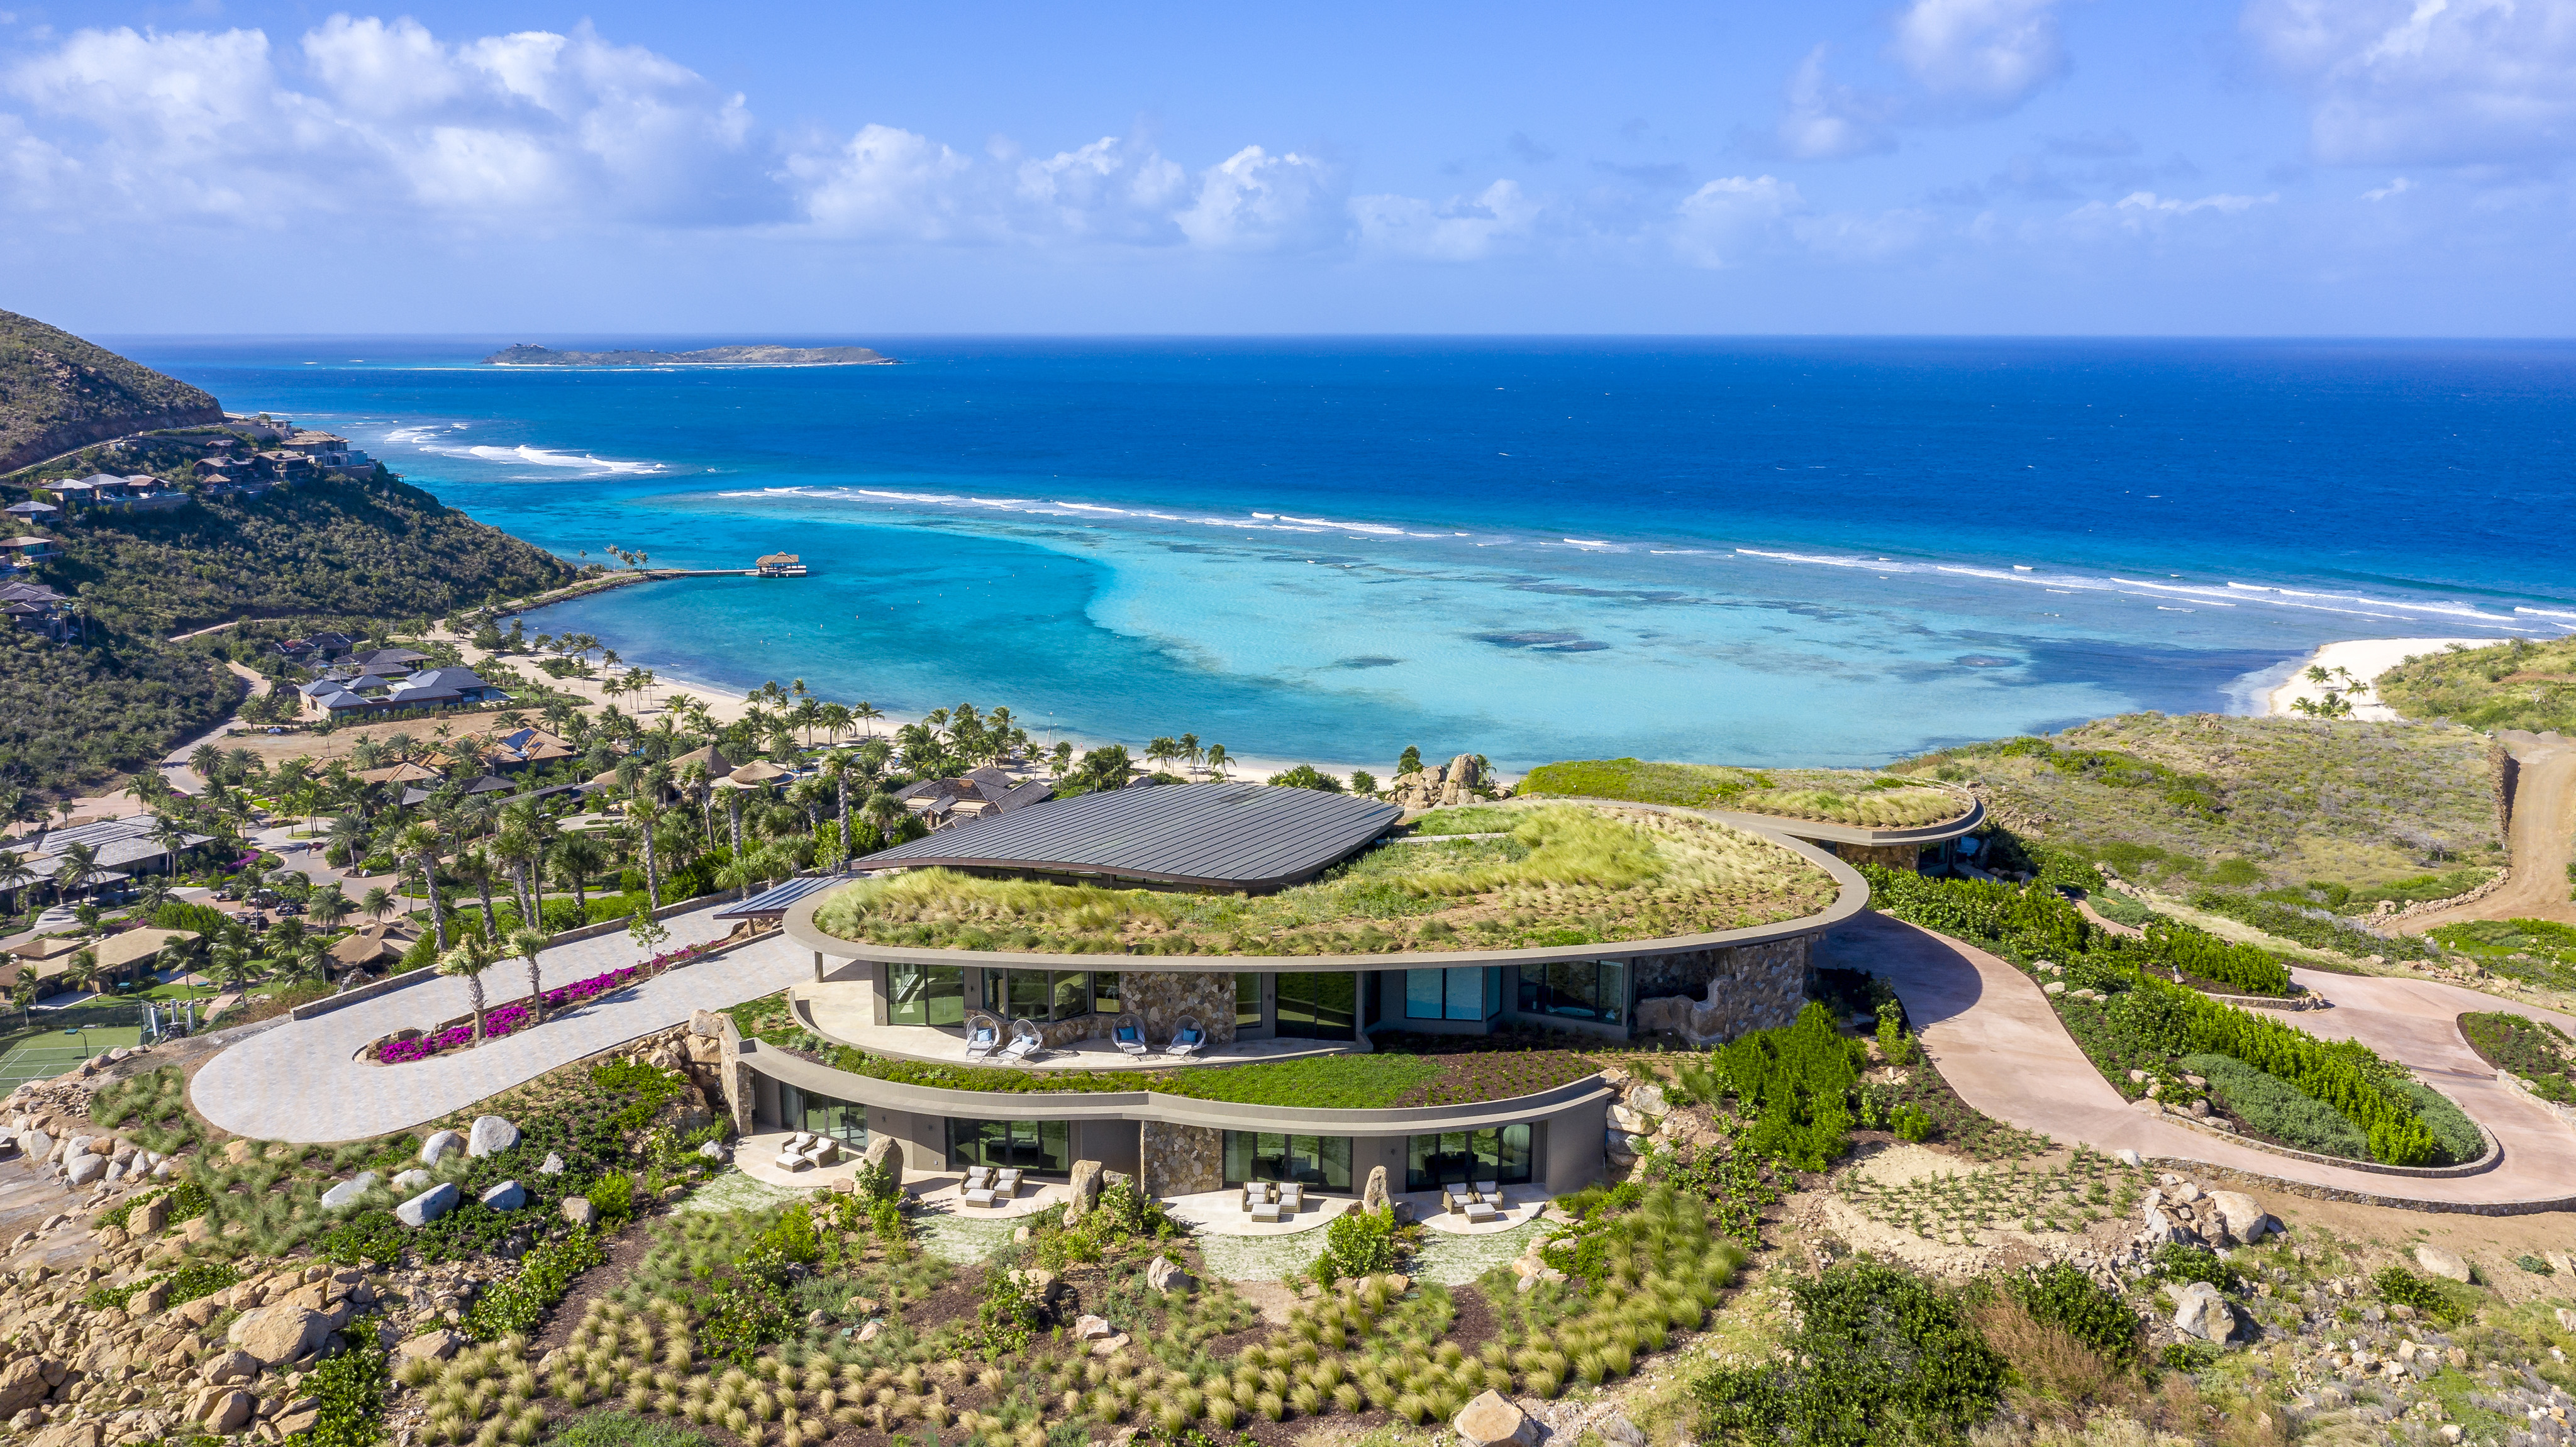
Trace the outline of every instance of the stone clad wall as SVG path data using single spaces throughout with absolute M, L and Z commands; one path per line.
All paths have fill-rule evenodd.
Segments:
M 1864 845 L 1848 843 L 1835 843 L 1828 846 L 1837 856 L 1854 865 L 1875 864 L 1894 870 L 1911 872 L 1918 869 L 1922 847 L 1916 844 L 1884 845 Z
M 1194 1018 L 1205 1028 L 1211 1046 L 1231 1043 L 1235 1037 L 1235 982 L 1232 972 L 1123 972 L 1120 985 L 1122 1008 L 1143 1018 L 1148 1042 L 1157 1047 L 1168 1041 L 1181 1018 Z
M 1814 934 L 1790 939 L 1649 957 L 1634 961 L 1637 998 L 1634 1021 L 1636 1034 L 1676 1033 L 1694 1045 L 1722 1043 L 1752 1031 L 1788 1025 L 1809 995 Z
M 1149 1197 L 1161 1198 L 1220 1190 L 1223 1186 L 1222 1139 L 1217 1129 L 1148 1121 L 1140 1122 L 1141 1187 Z

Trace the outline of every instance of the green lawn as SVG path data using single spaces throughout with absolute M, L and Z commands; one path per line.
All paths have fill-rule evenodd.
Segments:
M 65 1072 L 91 1056 L 118 1046 L 131 1046 L 140 1042 L 139 1026 L 88 1027 L 77 1036 L 65 1036 L 60 1030 L 24 1037 L 18 1045 L 0 1058 L 0 1093 L 5 1093 L 24 1081 L 45 1079 Z

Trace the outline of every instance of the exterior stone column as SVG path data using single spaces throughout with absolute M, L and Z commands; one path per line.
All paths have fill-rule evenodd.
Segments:
M 1148 1196 L 1158 1198 L 1217 1191 L 1223 1188 L 1222 1139 L 1217 1129 L 1148 1121 L 1141 1122 L 1141 1188 Z

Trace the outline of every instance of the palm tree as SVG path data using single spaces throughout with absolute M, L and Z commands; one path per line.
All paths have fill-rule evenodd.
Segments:
M 83 948 L 71 954 L 63 979 L 72 990 L 79 992 L 90 992 L 98 981 L 99 965 L 95 949 Z
M 1226 750 L 1221 744 L 1209 744 L 1205 750 L 1205 759 L 1208 770 L 1213 779 L 1222 780 L 1225 776 L 1229 760 Z
M 16 897 L 39 877 L 29 866 L 25 858 L 17 852 L 0 850 L 0 893 L 11 897 L 14 905 L 17 901 Z
M 840 850 L 844 863 L 851 857 L 854 845 L 850 809 L 850 779 L 856 760 L 849 750 L 836 750 L 826 756 L 821 765 L 820 776 L 832 784 L 836 792 Z
M 755 878 L 759 878 L 758 862 L 737 853 L 717 868 L 714 882 L 721 888 L 731 888 L 737 890 L 737 904 L 747 899 L 748 886 Z
M 191 770 L 210 787 L 220 783 L 224 767 L 225 755 L 219 747 L 210 742 L 200 746 L 190 754 L 188 762 Z
M 85 889 L 103 873 L 97 863 L 95 846 L 77 841 L 65 846 L 53 872 L 53 880 L 56 886 L 58 903 L 72 891 Z
M 533 927 L 542 923 L 536 892 L 529 879 L 539 852 L 528 832 L 515 824 L 503 830 L 489 848 L 498 866 L 508 871 L 518 905 L 521 924 Z
M 820 710 L 820 720 L 830 742 L 837 745 L 841 737 L 848 729 L 853 719 L 853 712 L 848 706 L 837 703 L 824 703 Z
M 586 834 L 576 833 L 567 838 L 554 852 L 554 865 L 558 883 L 569 883 L 577 909 L 584 923 L 588 922 L 586 892 L 587 879 L 606 866 L 606 852 L 598 841 Z
M 871 737 L 874 736 L 873 723 L 884 717 L 882 712 L 864 700 L 850 706 L 849 713 L 854 720 L 869 726 L 868 730 Z
M 649 909 L 660 909 L 658 864 L 655 846 L 655 834 L 663 811 L 660 805 L 648 795 L 638 795 L 627 807 L 628 828 L 634 830 L 642 851 L 646 877 Z
M 415 824 L 405 828 L 397 840 L 396 851 L 399 856 L 414 861 L 419 869 L 432 918 L 436 950 L 443 956 L 449 948 L 443 900 L 437 886 L 436 871 L 437 834 L 427 825 Z
M 249 953 L 241 946 L 228 942 L 219 942 L 210 948 L 209 978 L 214 982 L 219 990 L 237 990 L 246 986 L 250 978 Z
M 1181 757 L 1195 772 L 1205 755 L 1205 751 L 1194 733 L 1184 732 L 1177 741 L 1181 750 Z
M 548 936 L 540 929 L 521 928 L 509 936 L 509 947 L 513 955 L 525 962 L 529 983 L 529 1007 L 534 1022 L 542 1023 L 544 1003 L 540 972 L 540 957 L 548 942 Z
M 360 901 L 360 907 L 373 923 L 381 923 L 396 907 L 396 903 L 390 891 L 382 886 L 374 886 L 369 888 Z
M 1158 765 L 1168 764 L 1181 755 L 1181 746 L 1170 737 L 1155 737 L 1147 744 L 1145 752 L 1149 760 Z
M 326 928 L 336 928 L 355 908 L 336 884 L 313 893 L 307 905 L 307 910 L 310 917 Z
M 165 873 L 175 875 L 177 852 L 187 844 L 187 831 L 175 820 L 166 814 L 156 813 L 152 817 L 149 835 L 153 842 L 163 847 L 165 856 Z
M 485 939 L 469 935 L 462 939 L 456 948 L 442 953 L 436 966 L 441 975 L 465 979 L 468 988 L 475 1044 L 483 1043 L 485 1000 L 482 976 L 498 959 L 496 947 Z
M 888 793 L 872 791 L 863 807 L 862 813 L 878 829 L 880 840 L 891 834 L 894 824 L 904 817 L 907 812 L 901 802 Z

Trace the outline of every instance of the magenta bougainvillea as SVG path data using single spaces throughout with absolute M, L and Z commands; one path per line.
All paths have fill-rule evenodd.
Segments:
M 695 945 L 656 955 L 640 965 L 623 967 L 543 992 L 543 999 L 549 1012 L 583 1004 L 703 953 L 706 945 Z M 411 1062 L 474 1043 L 474 1030 L 470 1022 L 406 1041 L 382 1042 L 377 1053 L 378 1062 L 391 1065 Z M 523 1003 L 511 1003 L 485 1012 L 484 1038 L 500 1038 L 533 1024 L 535 1014 Z

